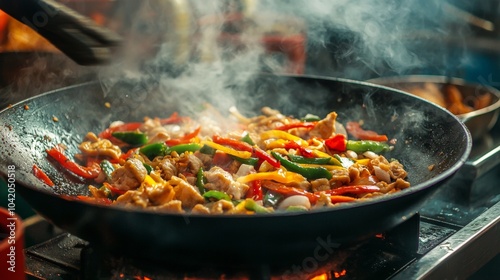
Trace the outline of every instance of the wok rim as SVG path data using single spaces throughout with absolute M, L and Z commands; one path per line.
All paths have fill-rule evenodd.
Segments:
M 424 191 L 434 186 L 439 183 L 451 178 L 464 164 L 467 160 L 472 149 L 472 137 L 470 132 L 466 125 L 458 117 L 447 110 L 425 99 L 401 90 L 378 84 L 372 83 L 369 81 L 361 81 L 343 78 L 314 75 L 282 74 L 259 73 L 257 76 L 301 79 L 308 80 L 332 81 L 381 89 L 408 96 L 421 102 L 427 103 L 451 117 L 457 122 L 465 133 L 466 142 L 465 149 L 459 159 L 449 168 L 431 179 L 389 195 L 384 195 L 368 199 L 362 202 L 342 203 L 333 207 L 325 207 L 306 212 L 275 212 L 268 214 L 203 214 L 181 213 L 164 212 L 146 209 L 137 208 L 114 205 L 106 205 L 78 200 L 67 199 L 53 192 L 50 187 L 41 188 L 28 183 L 21 179 L 16 179 L 16 185 L 57 198 L 89 207 L 95 207 L 104 209 L 110 211 L 123 211 L 131 213 L 149 215 L 158 215 L 164 217 L 186 217 L 198 219 L 240 219 L 244 217 L 246 219 L 272 219 L 282 217 L 298 216 L 340 211 L 347 209 L 354 209 L 382 203 L 411 195 L 415 193 Z M 0 110 L 0 116 L 6 112 L 23 106 L 30 101 L 57 94 L 75 88 L 83 87 L 100 83 L 102 80 L 85 82 L 56 89 L 45 92 L 20 101 L 6 108 Z M 4 170 L 0 170 L 0 174 L 7 177 L 7 173 Z M 134 80 L 129 78 L 123 78 L 117 80 Z

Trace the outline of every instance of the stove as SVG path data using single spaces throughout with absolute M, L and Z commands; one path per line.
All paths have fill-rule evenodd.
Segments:
M 39 216 L 35 216 L 26 220 L 26 279 L 132 279 L 136 280 L 159 279 L 366 279 L 488 279 L 500 274 L 500 147 L 500 122 L 488 135 L 474 143 L 472 152 L 467 162 L 447 184 L 441 188 L 424 204 L 419 213 L 395 228 L 354 244 L 344 244 L 335 249 L 325 247 L 321 254 L 313 254 L 299 262 L 279 267 L 271 267 L 265 264 L 248 267 L 226 267 L 178 266 L 171 264 L 159 263 L 107 254 L 101 251 L 88 242 L 56 228 Z

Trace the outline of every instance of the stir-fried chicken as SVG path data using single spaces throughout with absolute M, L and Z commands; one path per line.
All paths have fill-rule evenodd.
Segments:
M 144 179 L 148 172 L 141 161 L 135 158 L 132 158 L 127 160 L 123 167 L 120 167 L 114 170 L 112 174 L 111 184 L 118 189 L 124 191 L 138 188 Z
M 237 200 L 242 198 L 245 194 L 249 187 L 248 185 L 235 181 L 230 173 L 226 171 L 219 167 L 216 166 L 207 171 L 204 172 L 204 176 L 206 177 L 208 182 L 205 184 L 205 188 L 211 190 L 215 190 L 222 191 L 230 195 Z
M 111 143 L 111 141 L 106 139 L 101 139 L 97 137 L 94 133 L 90 132 L 86 135 L 85 140 L 79 146 L 80 151 L 85 155 L 88 156 L 98 157 L 96 156 L 109 157 L 115 159 L 119 158 L 121 154 L 121 149 L 117 146 Z

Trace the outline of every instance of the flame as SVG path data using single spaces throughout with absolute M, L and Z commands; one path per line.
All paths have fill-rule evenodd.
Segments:
M 328 280 L 329 278 L 327 273 L 325 273 L 315 276 L 309 280 Z
M 345 276 L 346 274 L 346 270 L 344 269 L 340 272 L 334 272 L 334 276 L 335 278 L 339 278 Z

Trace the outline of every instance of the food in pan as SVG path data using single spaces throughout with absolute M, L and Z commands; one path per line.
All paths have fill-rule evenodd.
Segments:
M 395 159 L 388 160 L 383 154 L 391 150 L 395 140 L 364 128 L 362 122 L 348 122 L 344 125 L 337 121 L 337 114 L 332 112 L 322 117 L 309 115 L 299 118 L 284 115 L 279 111 L 266 107 L 262 108 L 262 114 L 254 117 L 245 117 L 233 106 L 230 111 L 235 122 L 223 121 L 215 122 L 208 115 L 219 115 L 213 107 L 207 106 L 205 113 L 198 118 L 183 117 L 176 113 L 167 118 L 146 118 L 141 122 L 114 122 L 105 130 L 97 134 L 89 132 L 79 146 L 80 153 L 72 159 L 67 156 L 63 145 L 58 145 L 47 150 L 47 155 L 69 172 L 89 180 L 89 195 L 77 198 L 97 203 L 118 205 L 179 213 L 218 214 L 241 214 L 268 213 L 280 211 L 307 211 L 389 194 L 410 187 L 404 166 Z M 49 185 L 53 183 L 37 168 L 35 173 Z

